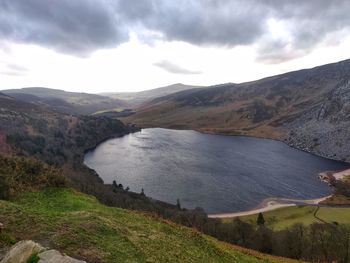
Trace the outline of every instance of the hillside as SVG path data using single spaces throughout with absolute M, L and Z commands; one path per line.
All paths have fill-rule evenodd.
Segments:
M 348 224 L 350 221 L 350 207 L 333 207 L 319 206 L 321 207 L 313 206 L 293 206 L 291 207 L 287 207 L 265 212 L 263 213 L 265 221 L 265 225 L 274 230 L 281 230 L 293 227 L 294 224 L 302 224 L 306 226 L 316 223 L 325 222 L 331 224 L 335 222 L 339 224 Z M 248 223 L 255 224 L 257 219 L 257 215 L 241 216 L 240 218 L 241 220 Z M 222 220 L 225 222 L 231 222 L 232 218 L 226 218 Z M 317 217 L 315 217 L 315 212 Z
M 65 113 L 74 114 L 83 114 L 87 115 L 92 114 L 99 111 L 123 108 L 127 107 L 127 103 L 121 100 L 109 98 L 109 97 L 92 94 L 84 93 L 69 92 L 61 90 L 44 88 L 24 88 L 22 89 L 18 89 L 2 90 L 2 92 L 8 95 L 23 101 L 39 104 L 44 106 L 48 106 L 52 109 Z
M 5 230 L 0 237 L 0 245 L 10 245 L 17 240 L 30 239 L 40 242 L 46 246 L 57 249 L 73 257 L 85 260 L 90 263 L 97 262 L 283 262 L 293 261 L 285 259 L 269 256 L 223 243 L 189 228 L 179 226 L 144 214 L 117 208 L 111 208 L 100 204 L 94 197 L 85 195 L 70 189 L 49 188 L 41 191 L 24 194 L 14 202 L 0 201 L 0 222 L 4 223 Z
M 60 170 L 64 176 L 68 179 L 70 186 L 86 193 L 95 195 L 101 202 L 122 207 L 145 209 L 156 209 L 158 203 L 150 201 L 135 193 L 124 191 L 121 189 L 115 189 L 110 185 L 105 185 L 95 172 L 84 165 L 83 160 L 85 152 L 104 140 L 112 137 L 120 136 L 137 130 L 126 126 L 119 121 L 103 117 L 83 116 L 74 116 L 54 111 L 36 104 L 23 102 L 7 96 L 0 94 L 0 157 L 9 155 L 12 156 L 22 156 L 42 161 L 49 165 Z M 0 181 L 0 188 L 4 185 Z M 168 208 L 173 206 L 163 205 Z M 158 205 L 162 207 L 162 202 Z
M 141 127 L 162 127 L 184 129 L 192 129 L 212 133 L 252 135 L 252 136 L 272 138 L 282 140 L 295 147 L 323 156 L 340 160 L 350 161 L 349 135 L 350 121 L 348 117 L 350 112 L 349 100 L 350 92 L 350 59 L 310 69 L 301 70 L 246 83 L 221 85 L 207 88 L 187 90 L 155 99 L 139 108 L 137 113 L 124 119 L 128 123 L 134 123 Z
M 0 147 L 3 151 L 1 153 L 13 153 L 22 155 L 35 157 L 52 165 L 61 166 L 70 170 L 81 170 L 82 163 L 85 150 L 95 146 L 100 142 L 112 136 L 120 136 L 129 132 L 133 129 L 124 125 L 118 120 L 88 116 L 74 116 L 58 112 L 41 105 L 25 102 L 16 99 L 5 95 L 0 97 Z
M 130 92 L 108 93 L 101 93 L 101 95 L 110 97 L 116 99 L 122 100 L 127 102 L 131 107 L 137 107 L 141 105 L 147 101 L 174 93 L 190 89 L 199 88 L 201 88 L 199 86 L 195 86 L 180 84 L 182 83 L 179 83 L 175 84 L 163 87 L 137 92 Z

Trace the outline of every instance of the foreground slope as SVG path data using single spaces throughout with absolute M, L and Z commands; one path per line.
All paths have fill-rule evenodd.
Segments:
M 94 94 L 71 92 L 56 89 L 42 88 L 24 88 L 20 89 L 16 89 L 4 90 L 2 92 L 8 95 L 23 101 L 39 104 L 49 107 L 57 111 L 72 114 L 92 114 L 99 111 L 106 110 L 110 110 L 114 109 L 127 107 L 127 103 L 121 100 L 115 99 L 108 97 Z
M 57 249 L 74 257 L 84 259 L 90 262 L 263 262 L 270 262 L 289 261 L 286 259 L 276 258 L 225 244 L 191 229 L 183 227 L 139 213 L 122 209 L 107 207 L 97 202 L 95 198 L 70 189 L 60 188 L 48 188 L 41 191 L 24 194 L 14 202 L 0 201 L 0 220 L 5 226 L 5 231 L 1 236 L 0 241 L 2 246 L 21 239 L 32 239 L 46 246 Z
M 207 88 L 187 90 L 156 99 L 141 107 L 137 113 L 125 119 L 125 122 L 134 123 L 142 127 L 161 127 L 185 129 L 194 129 L 206 132 L 250 135 L 285 140 L 291 145 L 316 154 L 340 160 L 350 161 L 350 150 L 348 146 L 350 142 L 350 134 L 346 131 L 350 130 L 350 99 L 350 59 L 340 62 L 309 69 L 292 72 L 242 84 L 228 84 Z

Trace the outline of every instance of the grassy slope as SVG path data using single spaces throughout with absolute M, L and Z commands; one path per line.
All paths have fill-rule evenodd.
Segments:
M 313 206 L 297 206 L 291 207 L 283 208 L 263 213 L 264 217 L 266 221 L 266 225 L 276 230 L 280 230 L 291 226 L 296 223 L 302 223 L 308 225 L 313 223 L 320 222 L 314 217 L 314 213 L 317 207 Z M 319 211 L 317 212 L 317 216 L 323 220 L 330 223 L 335 222 L 347 224 L 350 224 L 350 208 L 320 207 Z M 240 217 L 241 220 L 255 224 L 258 215 L 251 215 L 249 216 Z M 232 220 L 230 219 L 224 219 L 227 220 Z
M 33 239 L 47 246 L 56 248 L 74 257 L 85 259 L 89 262 L 252 262 L 289 261 L 260 254 L 256 252 L 228 245 L 201 234 L 194 230 L 156 219 L 146 215 L 132 211 L 116 208 L 107 207 L 98 203 L 94 197 L 85 195 L 70 189 L 47 189 L 40 192 L 27 193 L 14 202 L 0 201 L 0 222 L 4 223 L 6 227 L 5 236 L 9 235 L 16 239 Z M 264 260 L 257 259 L 256 257 L 264 258 Z

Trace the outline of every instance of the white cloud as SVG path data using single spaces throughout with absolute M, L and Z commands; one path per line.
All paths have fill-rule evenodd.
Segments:
M 35 45 L 15 44 L 10 44 L 11 52 L 0 51 L 0 61 L 26 68 L 25 74 L 19 75 L 0 74 L 1 89 L 37 86 L 95 93 L 106 91 L 137 91 L 154 88 L 180 82 L 195 85 L 211 85 L 228 82 L 243 82 L 302 68 L 315 66 L 350 58 L 350 37 L 329 47 L 328 39 L 318 45 L 317 49 L 302 57 L 278 64 L 263 64 L 256 61 L 257 53 L 257 46 L 240 46 L 232 48 L 199 47 L 179 41 L 168 42 L 157 40 L 151 46 L 138 40 L 135 34 L 131 34 L 130 41 L 113 49 L 99 50 L 86 59 L 62 54 Z M 177 65 L 182 65 L 190 69 L 199 70 L 202 74 L 173 74 L 152 65 L 163 60 L 170 61 Z

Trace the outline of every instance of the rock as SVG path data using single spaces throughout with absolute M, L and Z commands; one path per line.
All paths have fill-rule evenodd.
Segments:
M 38 254 L 39 259 L 38 263 L 87 263 L 84 261 L 78 260 L 65 255 L 62 255 L 59 251 L 55 250 L 47 250 Z
M 15 244 L 9 251 L 1 261 L 0 263 L 26 263 L 29 258 L 34 254 L 38 253 L 44 250 L 44 248 L 40 245 L 32 241 L 25 240 L 27 241 L 21 241 Z
M 38 263 L 87 263 L 84 261 L 78 260 L 65 255 L 62 255 L 59 251 L 55 250 L 45 250 L 41 245 L 34 242 L 30 240 L 21 241 L 16 244 L 9 250 L 5 256 L 0 262 L 1 263 L 26 263 L 32 255 L 37 254 L 39 259 Z

